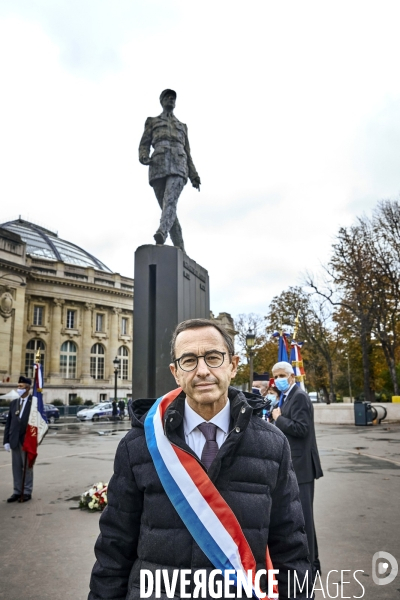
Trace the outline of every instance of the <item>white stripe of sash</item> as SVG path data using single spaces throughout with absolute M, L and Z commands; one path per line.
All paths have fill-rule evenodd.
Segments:
M 156 440 L 158 448 L 167 469 L 190 505 L 201 521 L 208 532 L 227 557 L 236 571 L 242 570 L 247 578 L 247 573 L 242 564 L 238 548 L 235 542 L 204 498 L 180 461 L 175 452 L 171 444 L 165 435 L 163 430 L 160 413 L 158 407 L 153 420 Z

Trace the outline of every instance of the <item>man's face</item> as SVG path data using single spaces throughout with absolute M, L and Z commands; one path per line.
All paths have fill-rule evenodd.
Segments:
M 285 378 L 287 378 L 290 386 L 295 382 L 295 376 L 292 374 L 287 374 L 285 370 L 281 368 L 277 368 L 276 370 L 273 370 L 273 375 L 274 379 Z
M 176 98 L 174 94 L 167 94 L 163 97 L 162 101 L 162 105 L 164 109 L 174 110 L 176 102 Z
M 18 385 L 18 389 L 24 389 L 25 391 L 22 397 L 25 397 L 29 391 L 30 389 L 30 385 L 28 384 L 23 383 L 19 383 Z
M 183 389 L 192 408 L 196 411 L 196 405 L 218 405 L 220 410 L 226 403 L 228 388 L 232 379 L 236 373 L 239 360 L 238 356 L 230 357 L 223 338 L 217 329 L 211 326 L 194 329 L 187 329 L 177 336 L 175 347 L 175 354 L 176 358 L 191 354 L 198 356 L 202 356 L 211 351 L 217 351 L 225 353 L 222 365 L 216 368 L 208 367 L 203 358 L 199 358 L 197 366 L 193 371 L 185 371 L 176 363 L 169 364 L 171 371 L 178 385 Z

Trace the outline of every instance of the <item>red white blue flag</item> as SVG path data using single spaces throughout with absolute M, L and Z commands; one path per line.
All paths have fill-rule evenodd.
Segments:
M 254 581 L 256 570 L 256 562 L 246 538 L 234 513 L 211 481 L 206 472 L 193 455 L 170 443 L 164 432 L 163 423 L 165 413 L 168 407 L 181 392 L 180 387 L 159 398 L 154 404 L 145 419 L 145 429 L 146 441 L 156 469 L 165 491 L 193 538 L 214 566 L 222 571 L 232 570 L 237 573 L 242 572 L 247 580 L 249 570 L 252 575 L 254 597 Z M 266 570 L 273 569 L 267 548 L 266 551 Z
M 286 333 L 278 332 L 274 332 L 271 337 L 279 337 L 278 354 L 278 362 L 284 361 L 285 362 L 289 362 L 288 351 L 288 334 Z
M 21 449 L 27 452 L 28 463 L 28 467 L 32 468 L 35 462 L 38 453 L 37 449 L 48 429 L 47 420 L 44 411 L 42 392 L 43 383 L 42 370 L 40 363 L 36 363 L 34 366 L 34 383 L 31 408 L 23 445 Z

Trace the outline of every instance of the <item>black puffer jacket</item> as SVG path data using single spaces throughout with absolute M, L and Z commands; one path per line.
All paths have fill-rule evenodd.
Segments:
M 140 569 L 167 569 L 172 574 L 173 569 L 212 570 L 213 566 L 190 535 L 163 489 L 146 444 L 143 424 L 145 415 L 153 401 L 137 400 L 132 404 L 133 428 L 120 442 L 115 459 L 114 474 L 109 483 L 108 504 L 100 519 L 100 535 L 95 546 L 96 561 L 91 576 L 89 600 L 139 600 Z M 267 543 L 274 568 L 280 571 L 278 576 L 280 600 L 288 598 L 287 570 L 297 570 L 298 578 L 302 582 L 309 568 L 307 540 L 296 478 L 292 467 L 288 442 L 278 429 L 253 414 L 260 408 L 252 399 L 247 402 L 244 394 L 233 388 L 229 388 L 231 415 L 230 431 L 208 472 L 210 478 L 236 516 L 247 539 L 257 563 L 257 569 L 264 569 Z M 184 440 L 183 427 L 184 395 L 182 394 L 169 406 L 165 416 L 165 433 L 172 442 L 194 455 Z M 305 591 L 297 594 L 297 598 L 307 598 Z M 265 590 L 265 580 L 261 579 L 261 588 Z M 179 579 L 176 593 L 179 598 Z

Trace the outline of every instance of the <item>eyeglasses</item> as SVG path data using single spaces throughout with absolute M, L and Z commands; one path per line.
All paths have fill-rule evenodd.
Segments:
M 197 367 L 199 358 L 203 358 L 206 365 L 211 368 L 217 368 L 221 366 L 224 362 L 224 358 L 227 353 L 225 352 L 216 351 L 212 350 L 213 351 L 206 352 L 205 355 L 186 354 L 179 358 L 174 360 L 175 364 L 176 362 L 182 370 L 188 372 L 193 371 Z

